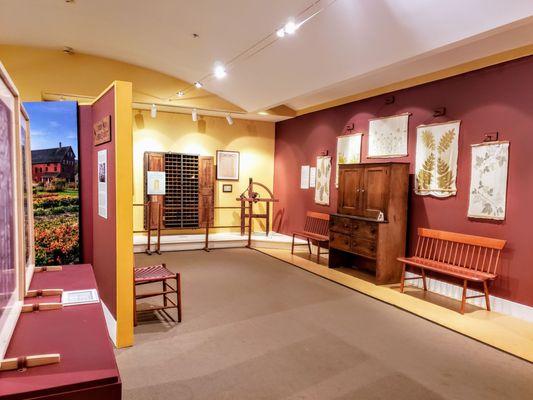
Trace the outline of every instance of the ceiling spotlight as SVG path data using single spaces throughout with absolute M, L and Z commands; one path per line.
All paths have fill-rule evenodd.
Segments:
M 289 20 L 286 24 L 284 28 L 284 32 L 288 34 L 294 34 L 298 28 L 299 26 L 293 21 L 295 20 Z
M 194 84 L 195 87 L 198 88 L 198 89 L 203 87 L 203 85 L 200 81 L 196 81 Z
M 73 55 L 74 53 L 74 52 L 73 48 L 68 46 L 64 46 L 62 51 L 66 54 L 69 55 Z
M 198 113 L 196 109 L 193 109 L 192 112 L 192 120 L 195 122 L 199 121 L 198 120 Z
M 233 125 L 234 122 L 232 116 L 228 113 L 225 118 L 226 118 L 227 121 L 229 125 Z
M 280 38 L 283 38 L 285 36 L 285 32 L 284 28 L 281 28 L 276 31 L 276 35 Z
M 214 68 L 214 75 L 217 79 L 221 79 L 225 77 L 227 74 L 226 70 L 223 64 L 217 63 Z
M 157 108 L 155 104 L 152 104 L 151 107 L 150 112 L 151 118 L 156 118 L 157 114 Z
M 177 92 L 177 96 L 179 97 L 183 97 L 185 95 L 184 91 L 181 90 Z

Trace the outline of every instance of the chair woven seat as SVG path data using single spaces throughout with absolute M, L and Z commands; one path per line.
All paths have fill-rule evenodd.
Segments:
M 135 282 L 140 282 L 159 281 L 171 278 L 174 278 L 176 274 L 169 271 L 164 265 L 160 264 L 158 265 L 154 265 L 142 267 L 138 267 L 134 268 Z

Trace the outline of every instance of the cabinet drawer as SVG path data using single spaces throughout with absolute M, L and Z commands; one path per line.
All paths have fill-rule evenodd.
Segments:
M 378 229 L 377 223 L 370 222 L 358 220 L 352 220 L 352 231 L 354 237 L 364 238 L 375 241 L 377 235 Z
M 330 240 L 329 245 L 330 247 L 345 251 L 350 251 L 351 245 L 350 247 L 351 241 L 351 239 L 349 235 L 342 234 L 335 232 L 331 231 L 330 234 Z
M 342 217 L 332 216 L 330 220 L 330 231 L 338 232 L 341 233 L 350 234 L 352 225 L 350 224 L 352 223 L 351 219 Z
M 369 240 L 364 239 L 354 238 L 351 244 L 351 251 L 362 256 L 372 258 L 376 258 L 377 245 L 375 241 Z

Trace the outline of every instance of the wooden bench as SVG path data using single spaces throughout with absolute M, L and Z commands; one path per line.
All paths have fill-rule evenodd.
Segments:
M 327 214 L 307 211 L 305 225 L 303 231 L 295 231 L 293 234 L 291 252 L 291 254 L 294 254 L 295 238 L 297 236 L 307 239 L 307 245 L 309 249 L 309 254 L 312 254 L 311 245 L 310 240 L 314 240 L 317 244 L 318 249 L 317 252 L 317 262 L 320 263 L 320 254 L 327 254 L 320 252 L 322 245 L 329 242 L 329 222 L 330 216 Z
M 463 280 L 463 286 L 461 308 L 460 313 L 464 314 L 465 303 L 467 298 L 485 297 L 486 307 L 490 312 L 489 292 L 487 282 L 496 279 L 500 258 L 500 254 L 506 243 L 504 240 L 429 229 L 419 228 L 415 253 L 413 257 L 405 258 L 401 257 L 397 259 L 403 263 L 403 268 L 400 289 L 403 293 L 405 280 L 422 279 L 424 291 L 427 291 L 426 276 L 425 271 L 427 270 L 447 275 Z M 475 296 L 466 296 L 468 281 L 483 284 L 483 293 Z M 421 269 L 421 277 L 405 278 L 406 265 Z

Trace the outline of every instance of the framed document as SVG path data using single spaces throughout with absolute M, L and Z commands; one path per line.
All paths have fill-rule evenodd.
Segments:
M 239 181 L 239 173 L 240 153 L 237 151 L 233 151 L 217 150 L 217 180 Z

